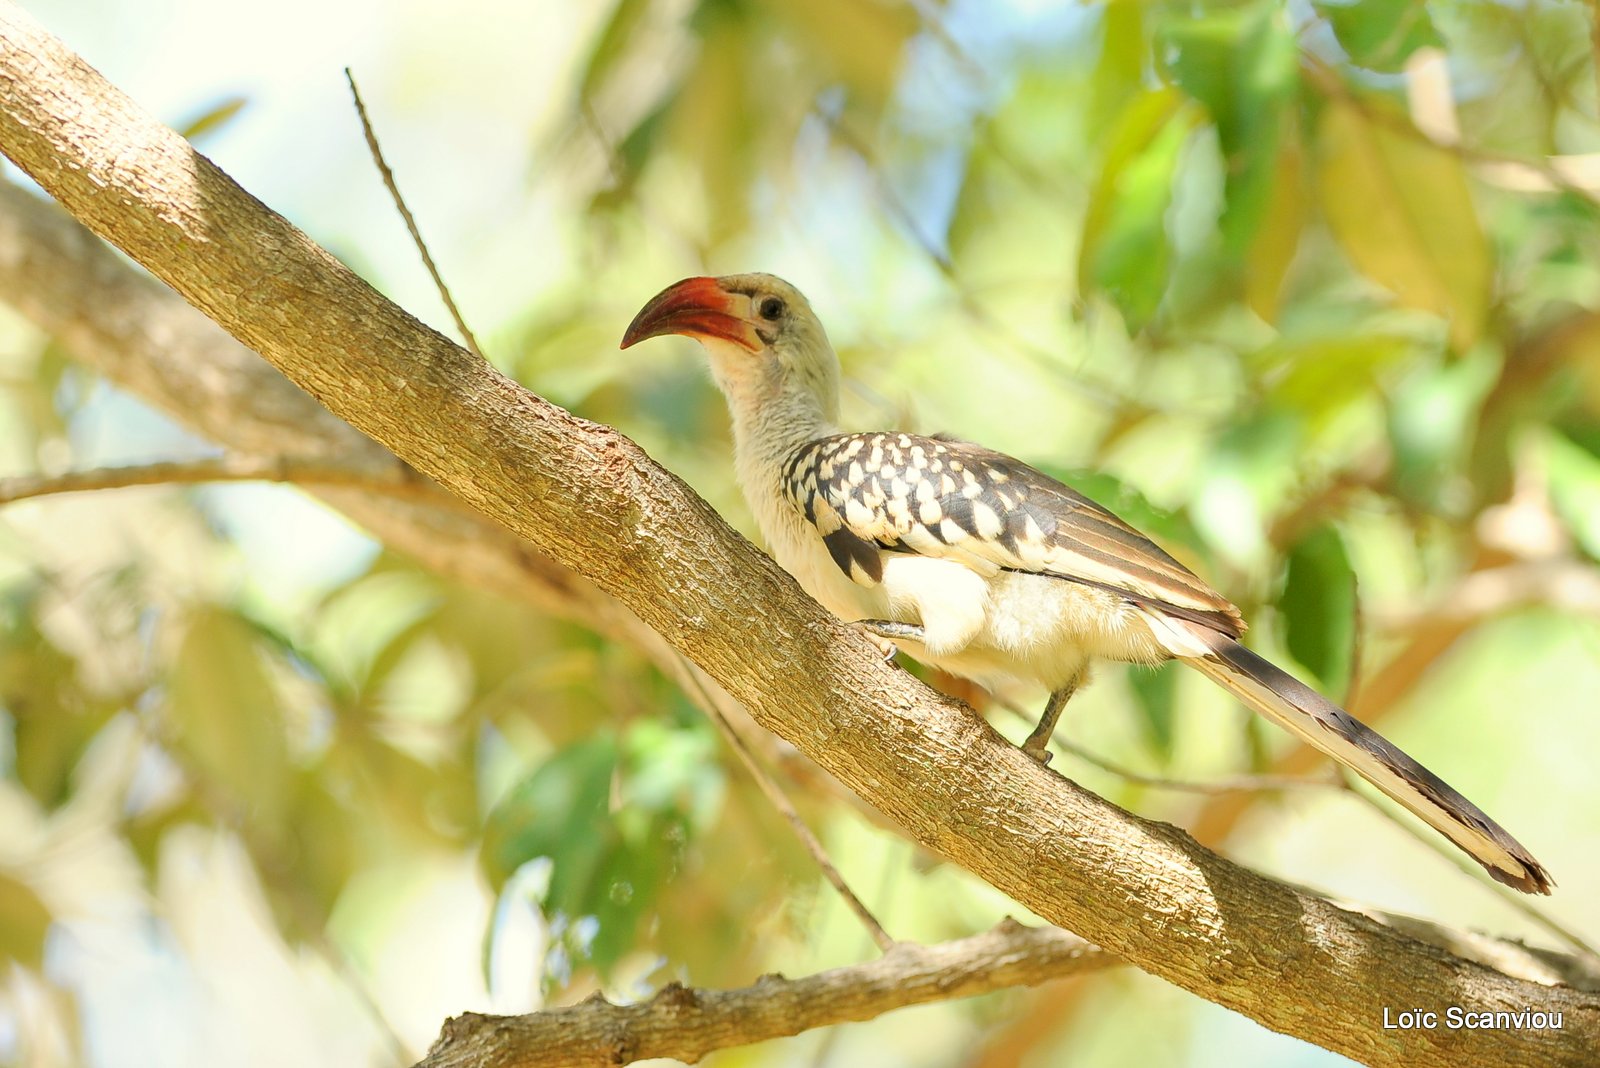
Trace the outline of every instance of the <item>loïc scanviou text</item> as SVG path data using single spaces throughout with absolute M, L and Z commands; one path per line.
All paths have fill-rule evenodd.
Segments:
M 1442 1011 L 1418 1008 L 1398 1010 L 1385 1007 L 1383 1011 L 1383 1029 L 1388 1030 L 1534 1030 L 1560 1030 L 1563 1026 L 1562 1012 L 1538 1010 L 1528 1007 L 1518 1010 L 1480 1011 L 1468 1010 L 1458 1006 L 1448 1006 Z

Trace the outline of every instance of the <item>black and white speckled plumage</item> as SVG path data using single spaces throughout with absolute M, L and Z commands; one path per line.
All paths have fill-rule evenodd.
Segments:
M 1237 638 L 1244 628 L 1237 609 L 1159 547 L 1100 505 L 1016 459 L 971 443 L 947 438 L 881 432 L 833 435 L 800 446 L 783 463 L 783 485 L 788 498 L 818 530 L 840 568 L 856 581 L 870 586 L 882 580 L 882 552 L 904 552 L 958 560 L 976 569 L 1030 572 L 1093 585 L 1163 609 Z

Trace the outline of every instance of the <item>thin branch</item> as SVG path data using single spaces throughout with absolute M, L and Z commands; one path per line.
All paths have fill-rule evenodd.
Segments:
M 985 993 L 1096 970 L 1120 963 L 1110 954 L 1058 928 L 1024 926 L 1008 920 L 986 933 L 931 946 L 900 942 L 876 960 L 792 980 L 768 974 L 749 987 L 725 991 L 691 989 L 672 982 L 641 1004 L 615 1005 L 596 995 L 576 1005 L 512 1018 L 467 1014 L 449 1020 L 420 1068 L 596 1068 L 607 1068 L 649 1058 L 671 1058 L 692 1064 L 713 1050 L 789 1036 L 817 1027 L 871 1019 L 893 1009 Z
M 1208 781 L 1181 780 L 1139 773 L 1101 757 L 1066 739 L 1056 739 L 1055 744 L 1064 751 L 1081 760 L 1125 780 L 1140 785 L 1164 790 L 1209 795 L 1214 795 L 1310 788 L 1337 788 L 1342 784 L 1333 776 L 1306 776 L 1271 774 L 1249 774 L 1226 777 Z
M 1282 789 L 1342 787 L 1342 780 L 1336 776 L 1299 776 L 1266 774 L 1242 775 L 1206 781 L 1181 780 L 1140 773 L 1102 757 L 1058 734 L 1051 741 L 1051 745 L 1082 761 L 1127 781 L 1151 788 L 1208 795 L 1270 791 Z M 1028 721 L 1030 715 L 1010 701 L 997 697 L 994 703 L 1021 718 Z
M 778 786 L 759 764 L 753 752 L 685 660 L 684 673 L 697 692 L 700 705 L 710 715 L 763 793 L 788 822 L 801 842 L 828 880 L 867 930 L 880 951 L 887 953 L 897 944 L 867 907 L 849 887 L 819 841 Z
M 1362 672 L 1364 668 L 1366 647 L 1365 638 L 1365 615 L 1358 577 L 1352 568 L 1350 579 L 1352 598 L 1350 656 L 1341 705 L 1346 708 L 1352 707 L 1359 697 Z
M 371 155 L 383 182 L 403 219 L 442 300 L 449 312 L 469 351 L 480 359 L 486 359 L 483 352 L 452 297 L 420 233 L 419 227 L 400 193 L 393 173 L 386 161 L 350 68 L 346 67 L 344 71 Z
M 388 495 L 446 505 L 460 503 L 400 460 L 380 467 L 293 456 L 262 457 L 227 455 L 218 457 L 99 468 L 49 475 L 0 477 L 0 505 L 43 496 L 153 485 L 260 481 L 309 485 L 355 487 Z
M 1142 404 L 1138 399 L 1122 395 L 1111 387 L 1080 374 L 1066 375 L 1060 353 L 1031 341 L 980 301 L 960 277 L 950 256 L 922 231 L 910 207 L 889 182 L 866 141 L 847 128 L 837 117 L 821 109 L 814 109 L 814 113 L 825 123 L 841 144 L 856 156 L 871 176 L 880 202 L 915 248 L 925 256 L 943 278 L 969 318 L 991 335 L 1000 339 L 1064 387 L 1089 399 L 1114 408 L 1125 408 Z

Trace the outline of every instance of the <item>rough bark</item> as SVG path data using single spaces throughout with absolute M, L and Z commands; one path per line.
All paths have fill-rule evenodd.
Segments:
M 414 467 L 611 594 L 712 676 L 762 722 L 844 781 L 922 843 L 964 865 L 1054 923 L 1076 931 L 1133 964 L 1260 1022 L 1371 1064 L 1591 1064 L 1600 1050 L 1600 998 L 1568 986 L 1528 982 L 1428 945 L 1391 926 L 1231 864 L 1173 828 L 1133 817 L 1028 759 L 968 711 L 883 662 L 868 639 L 829 616 L 680 482 L 616 431 L 578 418 L 534 396 L 402 312 L 145 113 L 19 11 L 0 0 L 0 147 L 74 215 L 162 279 L 338 415 L 384 444 Z M 1562 1013 L 1561 1030 L 1385 1030 L 1384 1009 L 1453 1006 L 1475 1011 L 1537 1009 Z
M 899 943 L 877 960 L 790 980 L 777 975 L 764 976 L 752 986 L 734 990 L 697 990 L 670 983 L 647 1001 L 617 1006 L 596 995 L 577 1005 L 512 1018 L 468 1014 L 450 1019 L 420 1068 L 606 1068 L 648 1058 L 668 1058 L 693 1063 L 711 1051 L 794 1035 L 818 1026 L 870 1019 L 896 1008 L 975 995 L 1091 971 L 1116 961 L 1108 954 L 1058 929 L 1026 927 L 1008 920 L 989 932 L 933 946 Z
M 75 358 L 196 432 L 237 454 L 313 465 L 333 459 L 352 476 L 365 470 L 380 487 L 406 467 L 388 450 L 329 413 L 309 395 L 159 282 L 132 269 L 102 242 L 51 204 L 0 180 L 0 297 L 68 348 Z M 685 661 L 626 607 L 525 540 L 473 509 L 405 501 L 388 492 L 322 487 L 318 495 L 387 544 L 447 576 L 515 597 L 640 649 L 666 674 L 687 685 Z

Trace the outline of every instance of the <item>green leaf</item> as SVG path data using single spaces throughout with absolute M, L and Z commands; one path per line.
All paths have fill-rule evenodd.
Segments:
M 12 775 L 40 804 L 52 809 L 70 799 L 73 769 L 101 728 L 123 705 L 115 698 L 93 693 L 83 683 L 77 661 L 54 644 L 40 629 L 38 623 L 43 586 L 31 582 L 19 584 L 0 598 L 0 633 L 7 637 L 0 645 L 0 711 L 10 716 L 14 757 Z
M 651 7 L 650 0 L 618 0 L 596 39 L 584 64 L 578 92 L 579 99 L 587 102 L 592 100 L 602 83 L 610 77 L 622 58 L 626 55 L 634 33 Z
M 1144 6 L 1136 3 L 1112 3 L 1099 6 L 1100 38 L 1084 108 L 1090 139 L 1094 142 L 1109 123 L 1119 115 L 1129 99 L 1145 87 L 1146 65 L 1150 50 L 1146 32 Z
M 588 895 L 587 884 L 600 865 L 603 852 L 615 844 L 608 817 L 611 786 L 618 759 L 617 743 L 608 738 L 595 738 L 560 751 L 510 792 L 488 817 L 479 858 L 492 888 L 498 891 L 523 862 L 549 856 L 558 866 L 546 901 L 550 907 L 577 914 Z
M 1387 415 L 1388 433 L 1394 456 L 1393 486 L 1397 496 L 1430 509 L 1452 510 L 1464 504 L 1461 466 L 1476 428 L 1475 421 L 1485 396 L 1495 383 L 1501 365 L 1495 354 L 1481 349 L 1465 358 L 1422 367 L 1405 377 L 1392 391 Z
M 601 738 L 577 744 L 557 754 L 509 794 L 490 816 L 479 857 L 496 892 L 523 863 L 547 857 L 553 864 L 541 907 L 559 934 L 559 943 L 569 956 L 591 962 L 603 974 L 632 947 L 638 922 L 660 887 L 647 818 L 642 832 L 611 810 L 612 783 L 618 767 L 619 750 L 613 739 Z
M 333 593 L 319 611 L 305 654 L 332 676 L 327 680 L 338 691 L 359 692 L 382 681 L 383 672 L 398 661 L 406 637 L 437 611 L 443 597 L 438 581 L 422 572 L 411 568 L 367 574 Z
M 1301 420 L 1283 410 L 1265 410 L 1254 417 L 1231 426 L 1216 438 L 1196 486 L 1190 512 L 1196 526 L 1218 553 L 1237 566 L 1252 566 L 1268 551 L 1265 534 L 1269 510 L 1278 504 L 1295 476 L 1294 456 L 1301 438 Z
M 1275 2 L 1259 2 L 1229 11 L 1195 18 L 1172 17 L 1162 26 L 1157 49 L 1176 85 L 1208 110 L 1216 126 L 1225 165 L 1225 202 L 1219 225 L 1226 251 L 1232 257 L 1242 257 L 1266 216 L 1274 191 L 1278 155 L 1288 114 L 1299 88 L 1299 51 L 1283 5 Z
M 344 888 L 364 857 L 370 856 L 371 839 L 360 817 L 351 811 L 347 804 L 334 796 L 322 775 L 309 773 L 299 776 L 290 823 L 295 855 L 295 892 L 317 906 L 319 923 L 326 924 Z
M 4 871 L 0 871 L 0 961 L 11 960 L 36 971 L 42 967 L 46 939 L 52 918 L 48 908 L 32 888 Z
M 1481 228 L 1460 156 L 1427 141 L 1400 112 L 1378 100 L 1339 98 L 1327 100 L 1319 128 L 1317 181 L 1323 210 L 1333 235 L 1358 270 L 1393 293 L 1402 305 L 1438 314 L 1448 320 L 1450 340 L 1457 351 L 1466 351 L 1482 336 L 1489 302 L 1492 268 L 1489 245 Z
M 1173 727 L 1178 672 L 1175 661 L 1153 668 L 1136 667 L 1129 671 L 1128 679 L 1141 715 L 1140 720 L 1146 740 L 1163 766 L 1169 763 L 1173 754 L 1174 732 Z
M 202 139 L 207 135 L 219 130 L 240 113 L 249 102 L 248 98 L 242 95 L 233 95 L 222 99 L 187 121 L 174 125 L 181 136 L 190 141 Z
M 1349 405 L 1369 397 L 1386 372 L 1415 353 L 1415 344 L 1409 339 L 1394 335 L 1365 335 L 1282 342 L 1261 351 L 1254 360 L 1262 376 L 1271 383 L 1267 396 L 1274 405 L 1289 408 L 1305 415 L 1314 431 Z
M 1385 73 L 1397 73 L 1403 69 L 1408 58 L 1419 48 L 1442 45 L 1442 38 L 1432 22 L 1427 5 L 1410 0 L 1313 0 L 1313 8 L 1327 20 L 1340 44 L 1355 65 Z
M 907 43 L 919 29 L 919 19 L 913 5 L 875 0 L 809 0 L 803 4 L 779 1 L 761 5 L 782 21 L 778 29 L 784 39 L 798 43 L 808 51 L 810 58 L 846 86 L 874 112 L 883 106 L 898 85 L 902 57 Z
M 551 860 L 550 876 L 539 904 L 557 929 L 564 952 L 593 964 L 602 974 L 635 947 L 640 922 L 655 906 L 667 881 L 675 874 L 696 820 L 708 820 L 720 801 L 723 780 L 714 758 L 714 740 L 702 722 L 681 730 L 650 720 L 633 725 L 622 745 L 608 738 L 590 739 L 559 752 L 510 791 L 489 818 L 480 855 L 481 864 L 497 893 L 523 864 L 543 858 Z
M 169 680 L 168 717 L 178 747 L 207 779 L 207 786 L 222 791 L 247 810 L 263 827 L 280 827 L 289 791 L 290 765 L 279 694 L 268 672 L 254 627 L 224 610 L 202 609 L 194 615 L 175 658 Z
M 1080 247 L 1078 272 L 1081 288 L 1103 291 L 1119 307 L 1131 330 L 1138 330 L 1152 318 L 1166 289 L 1171 252 L 1166 226 L 1166 212 L 1171 203 L 1173 182 L 1183 146 L 1198 120 L 1197 112 L 1185 106 L 1182 96 L 1170 88 L 1144 92 L 1129 103 L 1116 124 L 1105 159 L 1089 201 Z
M 1600 458 L 1562 434 L 1550 430 L 1541 436 L 1553 507 L 1564 522 L 1575 540 L 1589 556 L 1600 561 Z
M 1284 587 L 1276 604 L 1283 618 L 1286 644 L 1291 654 L 1329 687 L 1343 687 L 1349 682 L 1356 636 L 1356 578 L 1341 534 L 1331 523 L 1314 528 L 1289 551 Z
M 693 149 L 692 161 L 707 204 L 715 207 L 706 222 L 709 241 L 714 245 L 741 231 L 747 222 L 749 184 L 757 159 L 756 149 L 763 136 L 786 136 L 792 116 L 776 116 L 763 107 L 750 89 L 752 56 L 760 53 L 749 19 L 721 4 L 714 6 L 717 12 L 695 20 L 702 24 L 700 53 L 673 101 L 665 132 L 674 145 Z

